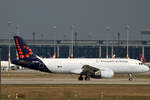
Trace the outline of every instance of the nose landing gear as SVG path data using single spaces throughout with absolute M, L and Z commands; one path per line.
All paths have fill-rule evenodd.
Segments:
M 133 74 L 128 74 L 129 78 L 129 81 L 133 81 Z

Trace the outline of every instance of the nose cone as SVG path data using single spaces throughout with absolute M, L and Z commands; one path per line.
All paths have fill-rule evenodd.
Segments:
M 150 69 L 148 66 L 144 65 L 143 66 L 143 70 L 144 72 L 148 72 Z

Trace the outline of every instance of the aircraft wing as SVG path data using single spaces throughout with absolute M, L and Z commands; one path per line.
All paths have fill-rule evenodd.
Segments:
M 103 68 L 100 68 L 100 69 L 90 65 L 83 65 L 82 69 L 77 69 L 72 71 L 72 73 L 77 74 L 89 76 L 93 78 L 108 78 L 113 77 L 114 73 L 111 69 L 105 68 L 101 67 Z

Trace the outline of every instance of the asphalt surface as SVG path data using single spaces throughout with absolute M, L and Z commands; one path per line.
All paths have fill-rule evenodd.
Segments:
M 128 81 L 128 78 L 118 79 L 114 78 L 108 79 L 92 79 L 88 81 L 80 81 L 75 78 L 65 78 L 65 76 L 62 78 L 63 77 L 59 78 L 52 77 L 50 78 L 46 78 L 42 77 L 38 78 L 31 78 L 33 77 L 29 78 L 31 77 L 25 78 L 24 77 L 20 78 L 15 77 L 9 78 L 5 77 L 1 78 L 1 84 L 130 84 L 145 85 L 150 85 L 150 80 L 148 77 L 147 79 L 137 78 L 132 81 Z M 27 72 L 35 73 L 36 76 L 36 73 L 40 73 L 39 72 L 31 70 L 18 70 L 14 72 L 17 73 L 26 73 L 24 74 L 25 76 Z M 146 72 L 148 73 L 141 73 L 144 75 L 150 75 L 150 72 Z
M 130 84 L 145 85 L 150 85 L 150 79 L 134 79 L 133 81 L 129 81 L 126 79 L 92 79 L 88 81 L 80 81 L 76 79 L 57 79 L 41 78 L 36 78 L 20 79 L 12 78 L 10 79 L 2 79 L 2 84 Z

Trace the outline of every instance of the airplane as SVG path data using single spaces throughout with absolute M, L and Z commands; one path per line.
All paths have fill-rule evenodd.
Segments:
M 140 54 L 139 55 L 141 62 L 146 63 L 147 61 L 148 60 L 144 60 L 146 59 Z
M 142 63 L 149 67 L 150 67 L 150 62 L 149 62 L 140 54 L 139 53 L 140 60 Z
M 56 58 L 56 53 L 54 53 L 52 57 L 53 59 Z
M 132 74 L 145 72 L 149 71 L 149 67 L 148 67 L 138 60 L 128 58 L 115 58 L 117 59 L 109 58 L 104 58 L 106 59 L 98 58 L 54 58 L 56 59 L 50 58 L 42 58 L 36 55 L 32 50 L 25 42 L 22 37 L 18 36 L 14 36 L 15 43 L 17 51 L 19 56 L 19 60 L 16 60 L 12 61 L 12 63 L 20 66 L 29 68 L 34 70 L 38 70 L 44 72 L 52 73 L 65 74 L 75 74 L 79 75 L 78 80 L 90 80 L 90 78 L 94 78 L 98 79 L 105 78 L 112 78 L 114 75 L 114 73 L 127 74 L 129 75 L 129 80 L 133 80 Z
M 6 61 L 1 61 L 1 70 L 9 70 L 9 66 L 8 63 L 10 62 Z M 14 70 L 17 69 L 17 66 L 11 63 L 10 64 L 10 69 Z

